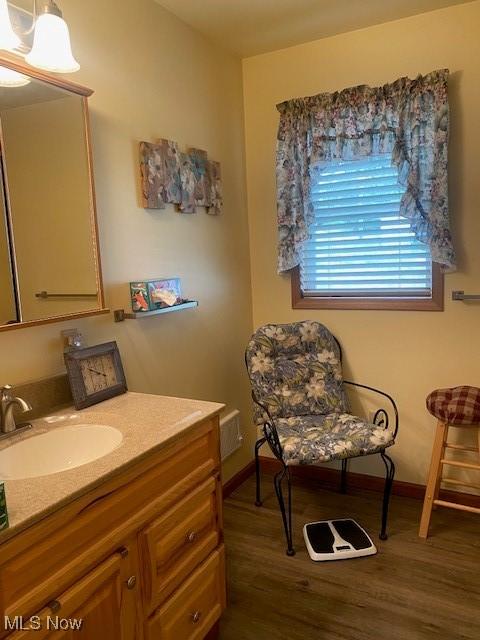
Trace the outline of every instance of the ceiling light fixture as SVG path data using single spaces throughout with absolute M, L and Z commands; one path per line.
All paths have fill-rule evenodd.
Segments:
M 71 73 L 79 70 L 80 66 L 73 56 L 71 48 L 69 30 L 60 10 L 53 0 L 48 0 L 44 7 L 43 12 L 37 19 L 35 24 L 34 39 L 32 50 L 26 57 L 26 61 L 33 66 L 49 71 L 60 73 Z
M 26 85 L 30 83 L 30 78 L 27 76 L 5 67 L 0 66 L 0 87 L 21 87 Z
M 57 73 L 71 73 L 79 70 L 80 66 L 73 56 L 68 26 L 64 20 L 61 11 L 54 0 L 46 0 L 39 15 L 37 11 L 37 0 L 33 0 L 33 18 L 32 27 L 24 35 L 34 32 L 33 45 L 31 50 L 25 57 L 26 62 L 32 66 L 44 70 Z M 0 48 L 19 53 L 15 50 L 22 43 L 13 30 L 8 12 L 7 0 L 0 0 Z
M 7 0 L 0 0 L 0 49 L 13 50 L 21 45 L 20 37 L 13 31 L 7 4 Z

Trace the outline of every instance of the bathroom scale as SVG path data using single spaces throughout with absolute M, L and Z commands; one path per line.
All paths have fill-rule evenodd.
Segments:
M 304 524 L 303 532 L 305 543 L 312 561 L 342 560 L 377 554 L 377 549 L 367 532 L 353 519 L 334 519 Z

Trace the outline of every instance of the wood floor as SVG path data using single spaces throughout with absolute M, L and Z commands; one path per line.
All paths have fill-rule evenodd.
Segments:
M 286 556 L 283 532 L 271 478 L 266 476 L 264 486 L 264 506 L 258 509 L 253 505 L 254 481 L 252 476 L 224 502 L 224 513 L 228 579 L 228 607 L 220 623 L 220 640 L 480 640 L 480 519 L 478 515 L 438 508 L 432 516 L 431 537 L 425 542 L 416 537 L 422 506 L 419 501 L 394 496 L 391 503 L 390 538 L 385 543 L 378 540 L 381 498 L 379 493 L 352 492 L 346 495 L 323 489 L 313 481 L 296 480 L 293 487 L 295 543 L 297 554 L 292 558 Z M 374 557 L 314 564 L 309 558 L 302 539 L 302 527 L 305 522 L 346 516 L 356 518 L 371 534 L 378 548 L 378 554 Z

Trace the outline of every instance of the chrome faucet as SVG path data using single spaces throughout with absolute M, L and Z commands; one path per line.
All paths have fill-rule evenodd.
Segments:
M 0 388 L 0 432 L 3 434 L 11 434 L 21 427 L 17 427 L 13 413 L 13 407 L 18 406 L 24 412 L 32 410 L 32 406 L 26 401 L 18 397 L 12 397 L 11 393 L 12 385 L 6 385 Z

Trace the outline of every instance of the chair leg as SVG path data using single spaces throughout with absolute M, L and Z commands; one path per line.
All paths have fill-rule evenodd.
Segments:
M 428 478 L 419 531 L 419 537 L 426 539 L 428 535 L 429 526 L 434 502 L 438 497 L 442 473 L 442 465 L 440 461 L 444 457 L 445 451 L 445 446 L 448 435 L 448 425 L 439 421 L 437 426 Z
M 342 461 L 341 478 L 341 485 L 340 489 L 342 494 L 346 494 L 347 490 L 347 463 L 348 463 L 347 459 L 343 459 Z
M 261 493 L 260 463 L 259 458 L 259 451 L 261 447 L 267 441 L 264 437 L 256 441 L 255 448 L 255 461 L 256 483 L 256 493 L 255 506 L 259 507 L 262 506 Z
M 380 454 L 385 465 L 386 473 L 382 511 L 381 531 L 378 537 L 382 540 L 386 540 L 388 538 L 387 531 L 387 524 L 389 504 L 395 472 L 395 466 L 393 461 L 384 451 Z
M 295 551 L 293 547 L 292 534 L 291 492 L 291 482 L 290 473 L 288 467 L 284 466 L 283 470 L 277 473 L 274 478 L 274 485 L 280 508 L 287 544 L 286 554 L 289 556 L 295 555 Z M 285 477 L 287 479 L 288 495 L 288 501 L 287 510 L 285 507 L 285 503 L 282 488 L 282 482 Z

